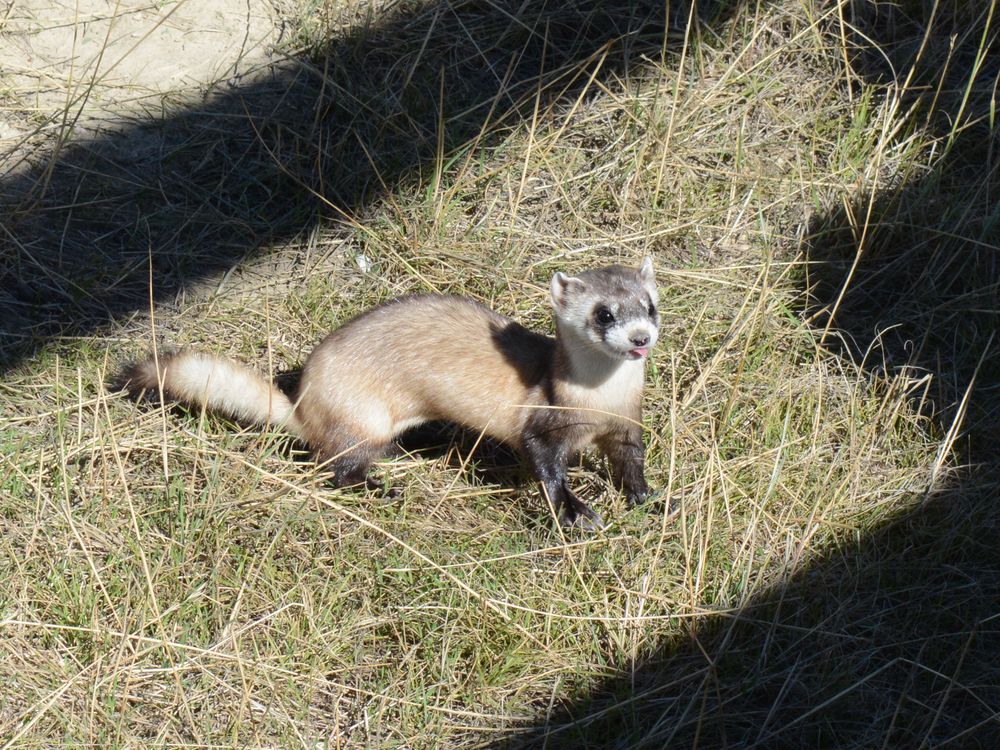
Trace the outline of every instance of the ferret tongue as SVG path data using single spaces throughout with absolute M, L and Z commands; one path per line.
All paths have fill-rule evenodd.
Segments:
M 630 353 L 638 357 L 646 357 L 648 353 L 648 348 L 636 348 L 631 350 L 630 349 Z

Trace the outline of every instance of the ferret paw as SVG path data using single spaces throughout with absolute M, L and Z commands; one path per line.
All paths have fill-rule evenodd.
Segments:
M 641 505 L 651 498 L 656 497 L 658 493 L 653 491 L 646 484 L 642 487 L 637 489 L 630 489 L 625 491 L 626 499 L 630 507 Z
M 384 498 L 392 500 L 397 498 L 401 495 L 401 491 L 397 488 L 387 486 L 386 484 L 368 476 L 365 480 L 365 486 L 368 490 L 380 493 Z
M 661 488 L 654 490 L 650 490 L 643 500 L 658 503 L 666 499 L 667 492 L 666 488 Z M 667 515 L 673 515 L 680 510 L 680 500 L 675 496 L 671 496 L 664 504 L 664 509 Z
M 559 517 L 560 525 L 564 528 L 574 528 L 592 532 L 602 530 L 607 527 L 601 515 L 594 511 L 582 502 L 578 502 L 564 507 Z

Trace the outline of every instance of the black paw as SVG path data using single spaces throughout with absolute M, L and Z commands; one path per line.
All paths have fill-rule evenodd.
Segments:
M 680 502 L 679 498 L 675 496 L 670 496 L 668 500 L 666 488 L 662 488 L 655 490 L 650 490 L 644 500 L 658 503 L 665 500 L 664 505 L 664 509 L 668 515 L 672 515 L 680 510 Z
M 376 492 L 383 497 L 394 500 L 402 494 L 396 487 L 388 487 L 383 483 L 372 477 L 365 477 L 364 486 L 370 492 Z M 355 483 L 360 485 L 360 482 Z
M 635 489 L 627 489 L 625 493 L 627 501 L 630 506 L 637 506 L 646 502 L 650 497 L 654 497 L 656 494 L 646 484 L 643 487 Z
M 401 491 L 397 488 L 389 487 L 384 483 L 377 480 L 370 476 L 366 476 L 364 484 L 369 491 L 377 492 L 387 499 L 396 499 L 401 495 Z
M 580 500 L 576 500 L 564 505 L 559 517 L 559 523 L 564 528 L 575 528 L 587 531 L 602 531 L 606 526 L 601 516 Z

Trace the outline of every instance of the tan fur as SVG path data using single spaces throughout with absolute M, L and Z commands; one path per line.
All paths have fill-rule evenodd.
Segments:
M 511 320 L 467 299 L 451 297 L 428 296 L 407 298 L 375 308 L 325 337 L 309 357 L 303 371 L 296 409 L 286 396 L 251 369 L 221 357 L 199 352 L 182 351 L 161 357 L 159 378 L 153 357 L 136 364 L 129 376 L 132 388 L 158 392 L 161 377 L 163 390 L 170 398 L 253 423 L 283 425 L 316 448 L 330 442 L 331 432 L 346 433 L 377 445 L 386 443 L 410 427 L 425 421 L 445 420 L 469 427 L 517 447 L 532 409 L 547 408 L 541 371 L 535 381 L 512 360 L 513 353 L 496 340 L 504 332 L 511 333 L 511 347 L 536 347 L 537 353 L 527 352 L 526 363 L 555 351 L 555 340 L 530 333 Z M 587 367 L 587 357 L 575 357 L 557 357 L 552 375 L 560 408 L 580 406 L 588 424 L 601 425 L 618 415 L 631 419 L 637 416 L 643 381 L 642 362 L 626 362 L 606 375 L 579 371 Z
M 321 446 L 333 425 L 378 442 L 388 441 L 410 426 L 423 421 L 445 420 L 470 427 L 517 446 L 527 412 L 524 407 L 542 402 L 537 384 L 526 383 L 494 342 L 496 334 L 518 324 L 478 304 L 458 297 L 410 297 L 375 309 L 330 334 L 316 348 L 305 365 L 300 389 L 301 399 L 299 410 L 306 441 Z

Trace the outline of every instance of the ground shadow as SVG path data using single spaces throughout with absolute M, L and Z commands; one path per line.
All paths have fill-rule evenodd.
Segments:
M 109 321 L 168 299 L 201 280 L 223 274 L 250 256 L 310 231 L 315 225 L 355 216 L 365 205 L 407 179 L 417 181 L 436 168 L 442 155 L 454 156 L 462 147 L 483 148 L 536 109 L 548 117 L 586 91 L 590 78 L 607 81 L 627 74 L 643 55 L 657 59 L 667 52 L 668 29 L 686 24 L 688 9 L 650 2 L 567 1 L 510 3 L 442 2 L 397 5 L 308 55 L 281 63 L 253 83 L 210 93 L 199 105 L 89 142 L 68 144 L 44 156 L 33 169 L 0 180 L 0 368 L 7 369 L 57 337 L 87 335 Z M 738 2 L 699 2 L 699 17 L 708 24 L 734 10 Z
M 944 492 L 918 513 L 849 548 L 843 548 L 797 572 L 788 583 L 759 598 L 737 614 L 708 617 L 623 676 L 600 684 L 585 700 L 568 702 L 541 717 L 535 727 L 495 742 L 496 748 L 705 748 L 932 747 L 995 748 L 1000 735 L 1000 554 L 997 550 L 997 512 L 982 505 L 995 502 L 996 479 L 991 490 Z M 989 523 L 995 530 L 973 536 L 974 525 Z
M 926 115 L 941 137 L 939 152 L 926 174 L 902 176 L 898 188 L 859 198 L 853 207 L 835 210 L 813 221 L 807 234 L 809 304 L 801 312 L 821 332 L 830 328 L 826 346 L 862 362 L 873 376 L 905 367 L 934 374 L 934 405 L 943 438 L 956 417 L 964 416 L 955 449 L 967 468 L 916 501 L 915 509 L 879 532 L 821 556 L 735 614 L 706 617 L 619 677 L 601 682 L 584 700 L 568 701 L 541 714 L 535 726 L 497 741 L 493 746 L 517 748 L 922 747 L 991 748 L 1000 746 L 1000 365 L 994 335 L 1000 322 L 1000 214 L 997 151 L 1000 141 L 992 116 L 1000 67 L 996 28 L 986 25 L 990 3 L 905 3 L 893 6 L 856 3 L 844 7 L 856 32 L 854 68 L 871 81 L 903 77 L 920 54 L 912 91 L 902 104 Z M 967 85 L 979 65 L 975 85 Z

